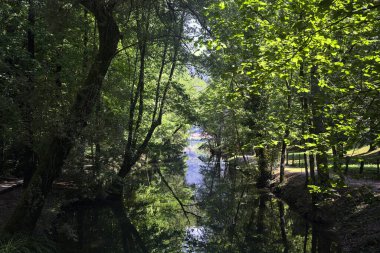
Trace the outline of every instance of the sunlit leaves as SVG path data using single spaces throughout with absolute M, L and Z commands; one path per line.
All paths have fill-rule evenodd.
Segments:
M 217 17 L 218 23 L 213 26 L 218 43 L 223 42 L 226 46 L 220 59 L 238 61 L 237 74 L 250 81 L 240 83 L 240 94 L 235 95 L 247 101 L 247 94 L 275 96 L 267 101 L 267 108 L 274 108 L 275 114 L 261 114 L 249 117 L 259 117 L 256 122 L 262 131 L 267 133 L 273 138 L 278 138 L 267 128 L 283 124 L 286 118 L 281 115 L 286 111 L 285 103 L 280 104 L 277 100 L 285 100 L 286 84 L 290 86 L 295 101 L 293 105 L 297 109 L 299 97 L 309 97 L 311 92 L 310 85 L 310 73 L 313 66 L 319 66 L 316 75 L 319 87 L 324 95 L 314 101 L 321 104 L 317 114 L 321 114 L 327 126 L 327 132 L 306 140 L 313 140 L 315 143 L 306 143 L 311 150 L 316 143 L 340 140 L 343 144 L 343 139 L 354 139 L 363 132 L 357 129 L 365 122 L 374 121 L 374 117 L 365 119 L 360 114 L 372 114 L 376 109 L 373 100 L 378 101 L 375 94 L 370 91 L 379 90 L 379 31 L 380 23 L 378 19 L 379 11 L 372 2 L 364 1 L 305 1 L 301 0 L 287 1 L 271 1 L 249 0 L 245 1 L 228 1 Z M 300 129 L 309 116 L 303 115 L 302 120 L 294 118 L 293 122 Z M 368 112 L 362 103 L 372 105 Z

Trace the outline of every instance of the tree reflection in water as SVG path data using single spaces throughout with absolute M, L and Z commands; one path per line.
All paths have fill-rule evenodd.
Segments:
M 128 197 L 135 201 L 129 201 L 127 208 L 119 201 L 85 203 L 67 208 L 57 220 L 55 234 L 57 239 L 67 252 L 205 252 L 218 252 L 289 253 L 298 252 L 321 253 L 340 252 L 338 245 L 326 231 L 316 224 L 310 223 L 295 213 L 284 203 L 268 192 L 258 191 L 252 178 L 236 166 L 237 162 L 224 163 L 221 156 L 208 157 L 204 156 L 202 160 L 204 164 L 199 169 L 203 180 L 191 188 L 184 186 L 184 170 L 177 167 L 186 165 L 183 159 L 176 164 L 164 165 L 159 167 L 183 202 L 186 208 L 198 214 L 202 218 L 191 216 L 189 225 L 177 202 L 159 179 L 152 176 L 147 185 L 138 182 L 139 187 L 134 195 Z
M 193 242 L 188 245 L 194 245 L 190 252 L 252 252 L 256 253 L 275 252 L 321 252 L 341 252 L 331 233 L 327 235 L 325 230 L 316 224 L 311 224 L 295 213 L 284 203 L 268 192 L 259 192 L 250 177 L 244 176 L 240 169 L 231 165 L 223 167 L 221 157 L 214 156 L 202 167 L 203 183 L 197 190 L 197 200 L 200 204 L 199 208 L 204 218 L 198 221 L 197 226 L 203 228 L 204 234 L 202 238 L 203 242 Z M 192 239 L 196 241 L 197 237 Z
M 148 252 L 142 239 L 136 228 L 129 219 L 125 211 L 126 210 L 120 199 L 111 199 L 113 200 L 89 201 L 78 202 L 64 208 L 55 222 L 55 230 L 53 234 L 55 240 L 59 243 L 64 252 L 98 252 L 143 253 Z

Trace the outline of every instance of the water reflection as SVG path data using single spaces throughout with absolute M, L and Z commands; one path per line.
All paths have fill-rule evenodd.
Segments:
M 270 252 L 274 253 L 279 252 L 310 252 L 329 253 L 340 252 L 338 244 L 333 240 L 334 236 L 330 234 L 323 228 L 315 224 L 310 223 L 291 210 L 287 205 L 268 192 L 259 192 L 255 187 L 251 177 L 245 176 L 237 166 L 242 164 L 237 159 L 226 164 L 219 154 L 212 157 L 203 156 L 199 169 L 202 176 L 202 183 L 196 186 L 196 195 L 203 218 L 197 221 L 197 227 L 203 229 L 201 239 L 197 236 L 187 236 L 188 245 L 193 246 L 187 252 L 250 252 L 259 253 Z
M 135 181 L 135 194 L 131 194 L 128 205 L 124 206 L 119 202 L 106 202 L 76 206 L 66 209 L 57 220 L 54 233 L 56 239 L 64 248 L 64 252 L 176 252 L 219 253 L 249 252 L 258 253 L 289 253 L 296 252 L 321 253 L 340 252 L 338 245 L 324 228 L 308 222 L 294 212 L 284 203 L 268 192 L 259 192 L 256 188 L 251 176 L 246 176 L 237 168 L 239 161 L 225 163 L 221 156 L 208 157 L 206 153 L 198 149 L 202 141 L 199 137 L 199 131 L 193 131 L 197 134 L 186 149 L 188 170 L 184 181 L 184 170 L 173 167 L 173 163 L 160 165 L 160 169 L 164 172 L 167 180 L 187 208 L 201 217 L 192 217 L 189 224 L 176 201 L 159 178 L 152 175 L 147 183 Z M 192 188 L 186 187 L 183 181 L 194 186 Z
M 186 162 L 187 166 L 187 170 L 185 178 L 187 184 L 190 185 L 197 185 L 202 184 L 202 176 L 200 172 L 200 169 L 203 164 L 202 160 L 198 158 L 204 153 L 199 149 L 203 143 L 201 130 L 198 128 L 192 128 L 190 133 L 190 137 L 188 141 L 188 145 L 185 149 L 185 151 L 187 158 Z
M 93 201 L 76 203 L 72 205 L 65 207 L 63 211 L 58 217 L 55 222 L 52 235 L 53 239 L 61 245 L 63 252 L 111 252 L 130 253 L 139 252 L 146 253 L 148 251 L 139 233 L 126 214 L 125 209 L 120 200 L 113 200 L 111 201 Z

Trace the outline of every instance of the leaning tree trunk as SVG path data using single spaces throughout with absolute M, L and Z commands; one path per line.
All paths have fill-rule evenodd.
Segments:
M 4 232 L 9 234 L 22 233 L 31 233 L 34 229 L 36 223 L 39 217 L 46 198 L 51 189 L 53 181 L 59 176 L 64 162 L 73 146 L 81 131 L 85 127 L 99 96 L 103 81 L 109 66 L 115 54 L 120 35 L 117 25 L 112 15 L 113 6 L 100 1 L 82 0 L 79 2 L 92 13 L 97 21 L 99 34 L 99 48 L 96 57 L 82 86 L 78 93 L 70 114 L 64 121 L 63 135 L 54 135 L 46 145 L 46 151 L 41 155 L 39 165 L 15 210 L 4 228 Z

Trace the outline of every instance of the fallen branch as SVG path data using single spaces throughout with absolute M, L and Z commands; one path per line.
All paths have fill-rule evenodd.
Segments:
M 190 214 L 199 218 L 203 218 L 202 217 L 192 212 L 185 209 L 185 206 L 179 198 L 175 193 L 174 191 L 165 178 L 162 174 L 159 168 L 160 167 L 156 167 L 155 169 L 166 186 L 170 191 L 175 199 L 176 199 L 180 206 L 184 214 L 187 219 L 188 223 L 190 223 L 190 218 L 189 220 L 188 214 Z

